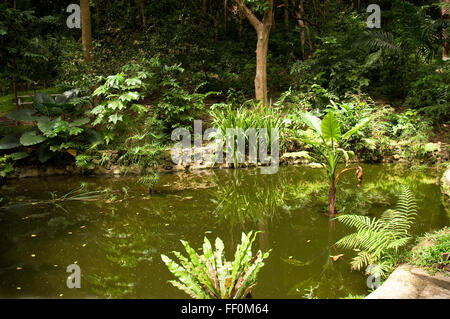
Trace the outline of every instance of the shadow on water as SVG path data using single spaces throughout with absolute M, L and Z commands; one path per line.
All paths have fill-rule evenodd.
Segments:
M 160 255 L 183 250 L 180 239 L 189 241 L 193 247 L 200 247 L 205 235 L 212 239 L 219 236 L 224 240 L 227 257 L 231 259 L 242 231 L 261 230 L 256 246 L 259 250 L 273 249 L 271 254 L 260 274 L 258 286 L 254 290 L 254 298 L 336 298 L 367 293 L 364 274 L 350 270 L 351 252 L 337 250 L 333 244 L 350 231 L 326 217 L 328 187 L 323 170 L 304 167 L 282 167 L 276 175 L 262 175 L 255 169 L 205 171 L 165 175 L 161 176 L 157 194 L 151 197 L 135 178 L 75 177 L 59 177 L 12 181 L 1 187 L 1 194 L 8 209 L 0 209 L 0 297 L 34 297 L 185 298 L 184 294 L 166 282 L 173 278 L 160 259 Z M 338 185 L 337 208 L 339 212 L 376 216 L 395 203 L 396 190 L 400 184 L 406 184 L 418 198 L 420 210 L 413 230 L 416 235 L 448 225 L 448 217 L 440 201 L 440 191 L 437 183 L 438 173 L 430 169 L 410 169 L 404 166 L 386 165 L 364 165 L 364 187 L 357 188 L 351 176 L 343 176 Z M 83 182 L 90 191 L 109 189 L 108 196 L 94 201 L 69 201 L 61 203 L 64 209 L 51 205 L 10 206 L 16 202 L 45 201 L 51 198 L 50 192 L 61 196 L 80 186 Z M 82 289 L 68 289 L 66 285 L 66 267 L 76 262 L 82 269 Z M 335 262 L 331 256 L 341 256 Z

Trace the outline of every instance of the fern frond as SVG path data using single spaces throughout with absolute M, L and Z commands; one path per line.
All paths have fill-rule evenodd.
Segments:
M 370 50 L 375 51 L 382 50 L 387 53 L 393 54 L 397 54 L 401 53 L 401 46 L 396 40 L 394 36 L 391 32 L 380 31 L 375 29 L 374 31 L 368 32 L 364 34 L 360 41 L 363 45 L 369 48 Z
M 375 218 L 372 219 L 366 216 L 354 215 L 343 215 L 336 217 L 336 219 L 341 222 L 345 225 L 349 227 L 356 228 L 357 231 L 359 231 L 367 229 L 377 229 L 382 225 L 379 225 L 379 224 Z
M 351 215 L 343 215 L 336 218 L 345 225 L 356 229 L 356 232 L 342 238 L 336 242 L 336 246 L 346 249 L 353 249 L 357 248 L 362 250 L 351 262 L 352 269 L 360 270 L 362 267 L 379 262 L 386 256 L 390 254 L 395 254 L 400 248 L 405 246 L 411 239 L 409 233 L 412 225 L 417 214 L 417 205 L 414 195 L 406 187 L 402 186 L 398 201 L 395 210 L 391 209 L 385 211 L 379 219 L 365 216 Z M 380 268 L 381 273 L 383 268 Z
M 369 265 L 372 264 L 373 260 L 375 259 L 373 255 L 366 251 L 360 251 L 356 257 L 354 257 L 350 263 L 352 269 L 360 271 L 360 270 Z

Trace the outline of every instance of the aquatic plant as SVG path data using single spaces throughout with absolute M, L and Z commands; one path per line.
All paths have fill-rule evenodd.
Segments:
M 280 133 L 280 148 L 283 144 L 283 136 L 282 134 L 284 126 L 280 109 L 275 105 L 266 105 L 262 102 L 255 102 L 251 100 L 240 106 L 236 107 L 231 104 L 216 104 L 212 106 L 209 114 L 212 119 L 213 126 L 219 130 L 222 139 L 223 145 L 227 145 L 227 133 L 230 128 L 241 132 L 245 142 L 245 149 L 254 147 L 257 152 L 260 147 L 257 145 L 250 145 L 252 130 L 256 130 L 256 136 L 254 136 L 258 142 L 261 134 L 260 129 L 267 129 L 267 145 L 271 145 L 273 133 L 276 131 Z M 233 159 L 235 167 L 238 167 L 238 158 L 245 157 L 245 154 L 241 154 L 238 145 L 238 138 L 236 135 L 231 137 L 234 144 L 233 149 Z
M 335 245 L 345 249 L 352 249 L 359 250 L 358 254 L 351 262 L 351 269 L 360 270 L 364 267 L 373 264 L 377 265 L 371 269 L 371 273 L 381 276 L 385 274 L 388 269 L 392 267 L 392 259 L 395 259 L 399 249 L 405 246 L 411 239 L 410 230 L 417 214 L 417 206 L 414 194 L 406 187 L 402 186 L 398 201 L 395 209 L 389 209 L 383 213 L 380 218 L 371 218 L 366 216 L 354 215 L 343 215 L 336 217 L 337 220 L 350 227 L 356 228 L 357 231 L 340 239 Z
M 104 196 L 110 193 L 109 189 L 93 191 L 87 191 L 87 185 L 83 183 L 79 187 L 70 191 L 62 196 L 58 196 L 55 191 L 50 193 L 51 198 L 47 200 L 31 199 L 25 201 L 12 203 L 7 206 L 2 208 L 8 209 L 17 207 L 30 206 L 54 206 L 59 208 L 67 212 L 65 208 L 61 205 L 66 202 L 79 201 L 83 202 L 94 201 L 98 201 Z
M 307 112 L 301 115 L 303 120 L 315 133 L 320 140 L 299 139 L 303 142 L 313 147 L 313 152 L 309 155 L 316 161 L 326 168 L 328 177 L 330 182 L 329 201 L 329 214 L 334 216 L 336 201 L 336 184 L 340 176 L 347 171 L 354 170 L 359 182 L 357 186 L 361 186 L 363 171 L 361 167 L 348 168 L 350 157 L 354 156 L 354 153 L 345 149 L 352 135 L 368 124 L 371 118 L 365 118 L 344 134 L 341 133 L 341 126 L 331 109 L 325 116 L 322 121 L 317 117 Z M 337 167 L 343 158 L 346 164 L 346 168 L 338 173 Z
M 238 245 L 235 254 L 234 261 L 226 261 L 224 254 L 224 243 L 219 237 L 215 240 L 215 252 L 209 240 L 205 236 L 203 247 L 203 255 L 199 255 L 186 241 L 181 241 L 185 249 L 189 256 L 189 259 L 177 252 L 172 253 L 179 259 L 180 265 L 165 255 L 160 255 L 163 261 L 171 272 L 178 278 L 178 281 L 174 280 L 170 281 L 172 285 L 185 292 L 192 297 L 198 299 L 241 299 L 251 297 L 251 290 L 256 284 L 257 276 L 259 272 L 264 265 L 264 261 L 269 255 L 270 251 L 263 253 L 259 250 L 254 257 L 252 254 L 252 245 L 258 232 L 251 232 L 247 234 L 242 233 L 242 237 L 241 244 Z

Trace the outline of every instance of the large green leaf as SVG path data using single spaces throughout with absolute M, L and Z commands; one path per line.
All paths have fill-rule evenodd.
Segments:
M 372 119 L 373 118 L 365 118 L 363 119 L 351 129 L 344 134 L 343 137 L 344 140 L 348 139 L 355 133 L 361 129 L 369 123 Z
M 340 140 L 341 136 L 341 132 L 340 125 L 333 112 L 328 112 L 328 113 L 324 118 L 322 121 L 321 128 L 323 136 L 323 138 L 327 141 L 331 141 L 333 140 L 337 142 Z
M 63 111 L 61 107 L 57 106 L 56 102 L 55 101 L 52 97 L 46 94 L 41 92 L 37 92 L 34 98 L 33 103 L 34 108 L 40 112 L 41 113 L 49 116 L 52 115 L 58 115 L 62 113 Z
M 62 104 L 66 103 L 70 100 L 78 96 L 79 94 L 79 90 L 75 89 L 68 91 L 56 96 L 55 99 L 56 104 Z
M 29 146 L 38 144 L 46 140 L 46 137 L 40 135 L 39 136 L 37 131 L 28 131 L 23 134 L 20 139 L 21 144 L 25 146 Z
M 1 139 L 0 140 L 0 150 L 12 149 L 17 147 L 21 145 L 20 142 L 20 134 L 13 134 L 5 136 Z
M 39 118 L 37 117 L 32 115 L 36 113 L 36 111 L 31 109 L 21 109 L 12 112 L 7 115 L 7 118 L 16 121 L 31 122 L 37 119 Z
M 11 154 L 11 159 L 15 161 L 17 161 L 28 157 L 29 155 L 29 153 L 25 152 L 14 152 L 16 153 Z
M 321 127 L 321 120 L 317 117 L 307 112 L 306 112 L 302 114 L 301 115 L 301 116 L 304 122 L 317 133 L 320 134 L 322 134 Z
M 79 119 L 74 119 L 70 124 L 71 127 L 82 126 L 87 124 L 91 121 L 90 120 L 89 118 L 81 118 Z
M 55 100 L 50 96 L 45 93 L 41 92 L 37 92 L 35 95 L 33 103 L 36 104 L 55 104 Z
M 45 163 L 46 162 L 56 154 L 50 150 L 48 145 L 46 144 L 42 144 L 39 146 L 38 153 L 38 158 L 41 163 Z
M 46 136 L 53 135 L 52 133 L 54 126 L 54 122 L 52 121 L 47 117 L 41 117 L 43 118 L 39 119 L 38 124 L 37 124 L 40 131 Z
M 88 142 L 92 145 L 98 145 L 103 144 L 103 139 L 100 133 L 93 129 L 87 129 L 86 132 Z

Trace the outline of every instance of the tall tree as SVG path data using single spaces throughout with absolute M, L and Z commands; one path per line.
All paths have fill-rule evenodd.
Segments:
M 300 0 L 296 9 L 295 10 L 295 17 L 297 21 L 298 25 L 300 29 L 300 38 L 302 49 L 302 56 L 305 61 L 308 57 L 308 56 L 313 53 L 313 46 L 311 37 L 311 33 L 309 27 L 306 22 L 307 22 L 304 6 L 304 0 Z M 306 41 L 308 37 L 309 49 L 309 54 L 306 51 Z
M 255 11 L 254 12 L 245 4 L 243 0 L 234 0 L 238 5 L 254 28 L 257 34 L 256 64 L 255 87 L 255 96 L 257 100 L 263 101 L 264 104 L 268 104 L 267 75 L 267 61 L 269 38 L 273 22 L 273 12 L 274 0 L 257 0 L 259 1 L 251 0 L 245 0 L 254 5 Z M 263 14 L 262 20 L 257 19 L 255 12 L 259 12 Z
M 145 0 L 140 0 L 139 3 L 140 13 L 141 17 L 142 27 L 145 29 L 147 26 L 146 18 L 145 7 L 146 5 Z
M 85 62 L 89 62 L 89 61 L 93 60 L 92 34 L 91 19 L 89 0 L 80 0 L 81 15 L 82 33 L 82 41 L 84 58 Z
M 444 41 L 443 50 L 443 60 L 446 61 L 450 59 L 450 43 L 448 40 L 448 35 L 446 30 L 444 27 L 443 34 Z M 450 19 L 450 0 L 441 0 L 442 4 L 442 9 L 441 7 L 442 13 L 442 18 L 448 20 Z
M 226 34 L 228 27 L 227 19 L 228 21 L 228 0 L 224 0 L 224 29 Z
M 289 5 L 288 1 L 290 0 L 283 0 L 283 6 L 282 4 L 284 11 L 284 24 L 286 31 L 289 27 Z

